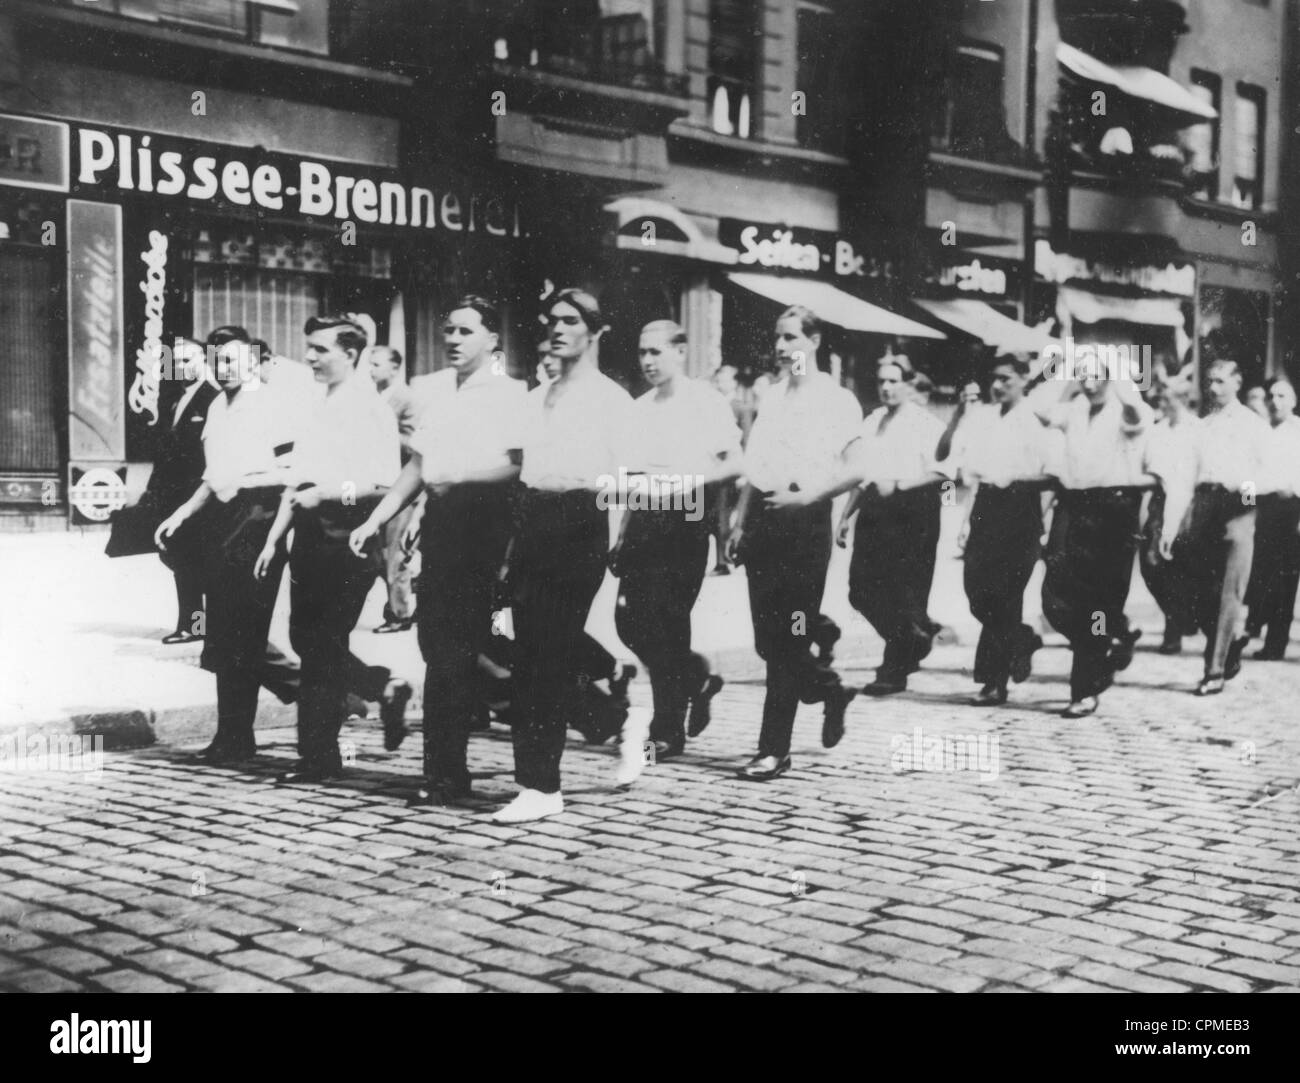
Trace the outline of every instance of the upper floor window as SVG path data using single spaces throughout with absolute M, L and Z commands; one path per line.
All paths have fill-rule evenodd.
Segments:
M 1197 198 L 1215 200 L 1219 195 L 1220 147 L 1220 120 L 1216 118 L 1187 127 L 1183 135 L 1183 145 L 1187 155 L 1187 172 L 1189 176 L 1189 194 Z M 1207 71 L 1194 69 L 1191 73 L 1190 91 L 1196 98 L 1221 113 L 1221 78 Z
M 1260 208 L 1263 200 L 1264 128 L 1266 93 L 1262 88 L 1244 83 L 1238 83 L 1234 115 L 1235 138 L 1232 201 L 1236 206 L 1245 209 Z
M 270 25 L 274 18 L 299 15 L 300 0 L 75 0 L 76 5 L 150 21 L 155 17 L 162 23 L 229 34 L 262 44 L 291 44 L 299 48 L 314 48 L 314 42 L 304 40 L 282 41 L 285 20 L 281 18 L 274 26 Z M 303 0 L 308 6 L 323 5 L 324 0 Z
M 707 91 L 712 129 L 721 134 L 748 138 L 757 134 L 759 46 L 759 26 L 756 0 L 711 0 Z
M 797 72 L 796 89 L 804 96 L 796 112 L 796 138 L 801 146 L 836 154 L 843 150 L 845 130 L 842 110 L 839 105 L 843 95 L 839 91 L 843 33 L 827 8 L 800 5 L 797 16 Z
M 1000 47 L 984 43 L 965 43 L 958 46 L 952 58 L 948 80 L 931 130 L 931 143 L 935 148 L 977 158 L 1003 160 L 1019 156 L 1020 149 L 1007 132 L 1004 89 L 1004 54 Z

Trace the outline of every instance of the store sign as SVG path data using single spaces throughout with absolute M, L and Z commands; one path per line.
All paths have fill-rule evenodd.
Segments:
M 1054 251 L 1047 240 L 1038 240 L 1035 250 L 1035 273 L 1048 282 L 1059 284 L 1082 281 L 1131 287 L 1135 289 L 1190 298 L 1196 295 L 1196 269 L 1194 264 L 1168 264 L 1162 267 L 1149 265 L 1114 265 Z
M 943 268 L 938 277 L 938 281 L 941 286 L 954 289 L 959 293 L 1001 297 L 1006 295 L 1008 283 L 1006 271 L 998 268 L 985 266 L 978 258 L 969 263 Z
M 431 187 L 408 183 L 392 170 L 298 157 L 271 152 L 108 128 L 83 126 L 75 129 L 73 173 L 80 190 L 94 189 L 101 194 L 135 192 L 185 200 L 193 204 L 217 210 L 252 208 L 281 216 L 344 220 L 364 225 L 519 237 L 525 235 L 518 206 L 497 195 L 455 187 Z
M 133 413 L 139 414 L 146 411 L 150 414 L 150 424 L 156 424 L 158 417 L 159 384 L 163 359 L 163 347 L 168 239 L 166 235 L 156 230 L 150 232 L 148 238 L 149 248 L 139 256 L 145 267 L 138 285 L 145 298 L 144 343 L 136 352 L 136 374 L 128 395 L 128 403 Z
M 74 464 L 69 467 L 70 482 L 68 493 L 73 525 L 107 522 L 114 512 L 124 507 L 127 500 L 126 467 L 89 466 L 83 467 Z
M 738 265 L 764 270 L 818 274 L 840 278 L 890 276 L 891 269 L 859 254 L 849 240 L 827 232 L 746 222 L 724 218 L 719 221 L 719 239 L 721 243 L 738 250 Z
M 67 237 L 69 336 L 69 459 L 97 462 L 125 459 L 123 298 L 122 293 L 122 212 L 120 206 L 69 199 Z
M 951 252 L 938 256 L 931 262 L 924 279 L 928 287 L 927 294 L 937 297 L 952 298 L 1003 299 L 1017 291 L 1021 280 L 1020 266 L 1017 261 L 984 256 L 974 256 L 969 253 Z
M 0 114 L 0 184 L 25 188 L 65 192 L 69 191 L 69 127 L 64 123 Z

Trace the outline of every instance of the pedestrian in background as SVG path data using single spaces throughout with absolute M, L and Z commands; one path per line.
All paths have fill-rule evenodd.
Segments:
M 413 508 L 407 506 L 386 523 L 382 540 L 383 552 L 382 577 L 386 585 L 387 597 L 383 613 L 384 621 L 373 630 L 378 634 L 406 631 L 415 621 L 415 604 L 409 553 L 403 546 L 404 535 L 411 521 Z M 366 357 L 369 373 L 381 398 L 392 410 L 397 421 L 403 466 L 411 457 L 410 442 L 417 423 L 417 412 L 414 398 L 406 382 L 403 357 L 399 351 L 389 346 L 376 345 L 368 348 Z

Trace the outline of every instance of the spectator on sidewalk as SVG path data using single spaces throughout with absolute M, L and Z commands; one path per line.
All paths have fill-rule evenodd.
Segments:
M 413 593 L 409 554 L 403 546 L 403 537 L 412 520 L 413 508 L 408 506 L 396 514 L 384 527 L 382 574 L 388 594 L 383 613 L 384 622 L 373 630 L 379 634 L 405 631 L 415 623 L 415 598 Z M 388 346 L 372 346 L 367 351 L 369 373 L 381 397 L 393 411 L 397 421 L 403 466 L 411 459 L 411 438 L 417 425 L 416 408 L 413 396 L 406 384 L 403 359 L 400 351 Z
M 1264 644 L 1251 658 L 1266 661 L 1282 661 L 1288 644 L 1300 576 L 1300 517 L 1300 418 L 1295 414 L 1296 392 L 1289 380 L 1280 377 L 1269 381 L 1270 433 L 1265 479 L 1261 482 L 1257 514 L 1254 561 L 1247 596 L 1250 613 L 1246 630 L 1254 637 L 1264 633 Z

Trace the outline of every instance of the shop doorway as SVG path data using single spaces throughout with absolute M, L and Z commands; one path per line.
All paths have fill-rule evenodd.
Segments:
M 60 325 L 64 314 L 53 309 L 61 293 L 54 289 L 51 258 L 41 250 L 7 246 L 0 250 L 0 399 L 3 421 L 0 425 L 0 471 L 58 475 L 60 470 L 58 393 L 59 345 L 51 329 Z

